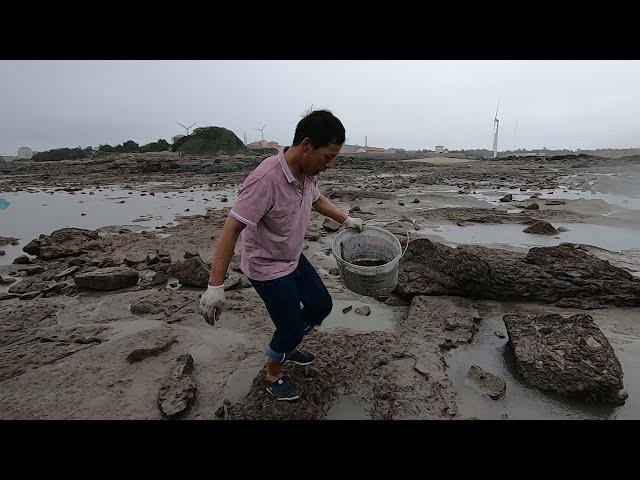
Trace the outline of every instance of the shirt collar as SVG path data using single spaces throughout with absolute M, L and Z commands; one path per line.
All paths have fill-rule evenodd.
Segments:
M 284 152 L 289 148 L 286 148 L 279 152 L 278 156 L 278 160 L 281 166 L 283 172 L 286 178 L 289 183 L 298 183 L 291 171 L 288 165 L 284 156 Z

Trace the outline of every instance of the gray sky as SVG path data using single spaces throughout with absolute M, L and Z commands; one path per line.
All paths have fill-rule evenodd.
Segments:
M 241 140 L 245 131 L 249 142 L 261 139 L 256 128 L 266 123 L 265 138 L 289 145 L 301 113 L 310 107 L 330 109 L 341 119 L 347 131 L 347 143 L 363 144 L 367 134 L 369 146 L 433 149 L 436 144 L 454 148 L 492 148 L 493 117 L 500 98 L 500 149 L 544 147 L 551 148 L 621 148 L 640 147 L 640 61 L 0 61 L 0 154 L 13 154 L 22 145 L 40 151 L 52 148 L 121 143 L 130 138 L 141 144 L 184 132 L 175 122 L 230 128 Z

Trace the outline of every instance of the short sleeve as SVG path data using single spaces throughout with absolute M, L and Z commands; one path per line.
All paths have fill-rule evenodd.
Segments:
M 316 177 L 313 178 L 312 187 L 312 203 L 314 203 L 318 200 L 320 196 L 320 192 L 318 187 L 317 185 L 317 181 Z
M 247 225 L 255 227 L 260 220 L 270 209 L 272 205 L 272 194 L 270 184 L 263 178 L 248 178 L 239 191 L 238 199 L 230 211 L 230 215 L 237 220 Z

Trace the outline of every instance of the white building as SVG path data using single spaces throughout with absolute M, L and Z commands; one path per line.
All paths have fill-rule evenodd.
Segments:
M 33 150 L 28 147 L 20 147 L 17 151 L 17 158 L 20 159 L 31 159 L 33 156 Z
M 445 149 L 446 150 L 444 146 L 436 145 L 434 151 L 435 149 L 435 153 L 445 153 Z

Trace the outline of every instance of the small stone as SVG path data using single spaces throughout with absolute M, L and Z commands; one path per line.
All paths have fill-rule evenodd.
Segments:
M 512 194 L 507 194 L 500 198 L 500 202 L 511 202 L 512 200 Z
M 399 202 L 398 204 L 401 206 L 405 206 L 404 202 Z
M 370 307 L 365 305 L 366 306 L 361 306 L 354 309 L 354 312 L 359 315 L 366 316 L 370 315 L 371 311 Z
M 411 204 L 412 203 L 416 204 L 421 202 L 420 201 L 420 200 L 416 198 L 417 199 L 412 200 Z
M 345 314 L 352 310 L 353 306 L 349 305 L 351 306 L 346 307 L 342 309 L 343 314 Z
M 494 335 L 499 338 L 503 339 L 507 337 L 506 336 L 503 332 L 498 331 L 494 331 Z
M 539 208 L 539 204 L 535 203 L 533 203 L 524 207 L 525 210 L 538 210 Z
M 334 276 L 338 276 L 339 274 L 339 270 L 336 268 L 333 267 L 328 269 L 329 273 L 330 274 Z
M 545 221 L 539 221 L 524 229 L 523 232 L 526 233 L 536 234 L 543 235 L 554 235 L 558 233 L 556 229 L 549 223 Z
M 332 232 L 334 232 L 341 228 L 342 225 L 338 222 L 330 218 L 326 218 L 323 222 L 322 227 L 326 230 Z

